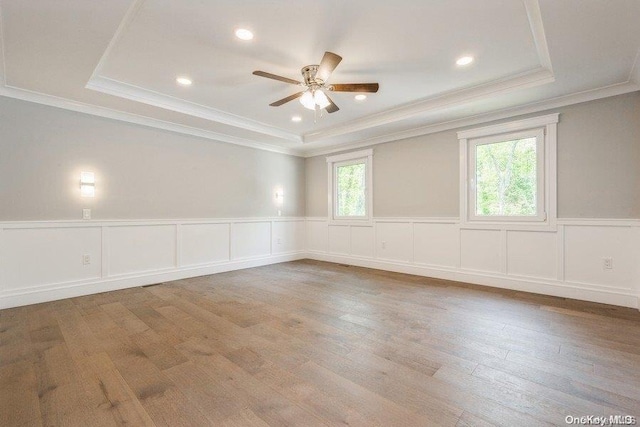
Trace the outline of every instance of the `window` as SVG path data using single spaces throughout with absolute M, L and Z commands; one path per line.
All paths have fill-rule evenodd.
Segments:
M 362 160 L 345 163 L 339 163 L 335 165 L 336 184 L 336 217 L 366 217 L 366 162 Z
M 369 222 L 371 218 L 372 194 L 371 180 L 372 172 L 372 150 L 364 150 L 356 152 L 333 156 L 327 158 L 329 182 L 328 188 L 330 192 L 329 197 L 329 212 L 331 221 Z
M 461 204 L 464 223 L 495 223 L 506 222 L 541 226 L 554 224 L 556 213 L 555 203 L 556 175 L 555 155 L 556 147 L 556 125 L 559 119 L 557 114 L 460 132 L 458 134 L 461 147 Z
M 543 191 L 537 191 L 543 186 L 544 178 L 544 134 L 540 129 L 536 131 L 476 139 L 470 142 L 470 199 L 471 217 L 475 219 L 489 218 L 539 219 L 544 220 L 544 203 L 542 199 Z

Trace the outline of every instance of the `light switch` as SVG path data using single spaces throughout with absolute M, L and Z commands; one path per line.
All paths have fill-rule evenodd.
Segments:
M 82 212 L 82 216 L 83 220 L 87 220 L 91 219 L 91 209 L 83 209 Z

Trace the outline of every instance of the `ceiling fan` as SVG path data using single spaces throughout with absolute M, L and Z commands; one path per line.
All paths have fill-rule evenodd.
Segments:
M 343 57 L 331 52 L 326 51 L 319 65 L 307 65 L 300 70 L 303 77 L 303 82 L 261 71 L 254 71 L 253 74 L 259 76 L 281 81 L 287 83 L 297 85 L 305 88 L 304 90 L 274 102 L 269 106 L 277 107 L 298 98 L 304 107 L 312 110 L 321 109 L 325 109 L 329 114 L 339 110 L 338 106 L 330 99 L 326 92 L 332 91 L 337 92 L 367 92 L 374 93 L 378 91 L 379 87 L 379 83 L 362 83 L 328 84 L 327 82 L 333 72 Z

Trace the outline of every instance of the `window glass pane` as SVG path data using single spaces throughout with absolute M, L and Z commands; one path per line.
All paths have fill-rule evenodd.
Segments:
M 366 167 L 365 163 L 359 163 L 357 164 L 338 166 L 336 169 L 337 200 L 336 213 L 337 217 L 354 216 L 365 216 L 366 212 L 365 208 L 366 204 Z
M 537 212 L 537 174 L 536 137 L 480 145 L 476 145 L 476 215 L 483 216 L 535 216 Z

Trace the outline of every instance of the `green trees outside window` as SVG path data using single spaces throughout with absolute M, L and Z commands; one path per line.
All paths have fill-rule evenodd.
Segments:
M 476 146 L 476 215 L 495 216 L 535 216 L 537 211 L 537 169 L 536 138 L 529 138 L 486 144 Z
M 336 193 L 337 203 L 336 216 L 341 217 L 362 217 L 366 216 L 366 167 L 365 163 L 358 163 L 349 165 L 339 166 L 336 169 Z

